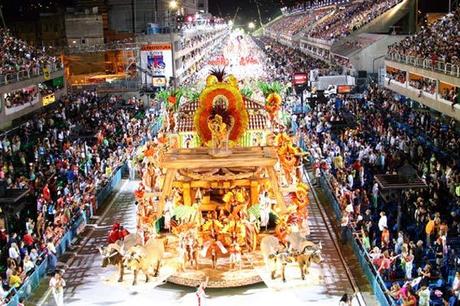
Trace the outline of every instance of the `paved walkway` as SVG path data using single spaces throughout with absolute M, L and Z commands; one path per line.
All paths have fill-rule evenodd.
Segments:
M 186 288 L 169 284 L 147 283 L 139 282 L 138 286 L 131 286 L 131 274 L 126 274 L 124 283 L 117 283 L 117 272 L 114 267 L 102 268 L 100 255 L 96 247 L 104 244 L 109 229 L 114 222 L 121 222 L 131 231 L 135 231 L 135 208 L 133 192 L 138 182 L 124 182 L 120 191 L 109 205 L 104 215 L 100 217 L 99 223 L 90 230 L 87 238 L 82 241 L 75 255 L 68 261 L 69 266 L 65 272 L 67 287 L 65 291 L 65 305 L 145 305 L 181 305 L 192 306 L 197 305 L 193 288 Z M 287 305 L 291 306 L 310 305 L 337 305 L 341 295 L 345 292 L 352 293 L 352 287 L 327 228 L 330 224 L 324 221 L 317 204 L 313 201 L 310 211 L 311 240 L 317 242 L 322 241 L 324 261 L 319 265 L 312 264 L 311 273 L 306 281 L 301 281 L 297 267 L 293 266 L 287 274 L 290 281 L 283 283 L 279 280 L 274 281 L 270 280 L 266 271 L 261 271 L 263 278 L 267 280 L 266 284 L 261 284 L 242 288 L 206 290 L 210 297 L 204 305 L 215 306 L 236 305 L 240 306 L 269 305 Z M 33 305 L 55 305 L 51 295 L 44 294 L 40 302 L 34 302 Z

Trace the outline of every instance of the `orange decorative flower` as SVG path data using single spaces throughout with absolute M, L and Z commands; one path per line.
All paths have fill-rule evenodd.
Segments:
M 177 98 L 174 96 L 169 96 L 168 99 L 167 98 L 169 104 L 171 105 L 175 105 L 177 101 Z
M 271 94 L 267 96 L 266 101 L 265 108 L 269 114 L 272 121 L 280 109 L 281 107 L 282 99 L 280 95 L 276 93 L 271 93 Z

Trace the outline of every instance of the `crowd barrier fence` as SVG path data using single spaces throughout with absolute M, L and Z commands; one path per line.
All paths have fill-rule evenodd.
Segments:
M 430 59 L 426 58 L 421 58 L 410 56 L 408 56 L 396 53 L 388 53 L 385 58 L 388 60 L 394 61 L 412 66 L 419 67 L 425 69 L 434 71 L 448 75 L 456 77 L 460 77 L 460 66 L 442 61 L 440 60 L 434 61 Z
M 370 284 L 379 304 L 385 306 L 396 306 L 391 297 L 386 294 L 387 289 L 386 288 L 385 283 L 372 264 L 368 253 L 361 244 L 355 237 L 357 233 L 353 229 L 349 228 L 347 232 L 348 241 L 351 241 L 352 248 L 359 261 L 360 265 Z M 321 186 L 325 193 L 327 198 L 331 204 L 337 219 L 340 222 L 342 214 L 339 204 L 333 192 L 332 186 L 330 184 L 327 176 L 323 171 L 320 180 Z

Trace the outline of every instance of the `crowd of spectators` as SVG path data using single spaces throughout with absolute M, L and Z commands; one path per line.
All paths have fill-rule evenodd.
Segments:
M 389 80 L 388 79 L 389 85 L 393 79 L 400 83 L 405 84 L 407 80 L 407 75 L 406 71 L 394 70 L 387 70 L 386 73 L 387 76 Z
M 38 73 L 44 68 L 52 64 L 58 64 L 60 59 L 50 56 L 43 50 L 38 49 L 31 46 L 24 41 L 12 35 L 9 29 L 4 28 L 0 28 L 0 76 L 1 76 L 22 71 L 31 71 Z
M 319 20 L 323 17 L 332 12 L 332 8 L 322 8 L 298 14 L 283 17 L 272 24 L 268 27 L 268 30 L 275 33 L 280 33 L 286 35 L 291 36 L 295 35 L 305 28 Z
M 64 87 L 61 85 L 56 85 L 58 86 L 50 85 L 49 85 L 45 83 L 40 83 L 39 85 L 38 83 L 38 88 L 42 97 L 48 95 L 53 94 L 58 90 L 62 89 Z
M 336 40 L 346 36 L 359 29 L 399 3 L 402 0 L 379 0 L 375 1 L 357 1 L 347 4 L 343 7 L 339 5 L 336 13 L 314 27 L 309 34 L 312 38 L 318 38 L 326 40 Z
M 274 77 L 274 81 L 289 82 L 294 73 L 301 72 L 309 73 L 313 69 L 325 70 L 329 71 L 333 69 L 338 69 L 338 67 L 332 67 L 324 61 L 314 58 L 303 53 L 299 50 L 285 46 L 268 37 L 263 37 L 259 39 L 255 39 L 256 42 L 266 54 L 266 61 L 265 65 L 271 72 Z
M 191 48 L 193 48 L 205 42 L 210 40 L 214 37 L 219 33 L 225 29 L 223 28 L 219 28 L 215 30 L 217 31 L 212 31 L 210 32 L 192 36 L 193 37 L 184 37 L 180 40 L 179 44 L 179 50 Z
M 421 78 L 419 79 L 411 79 L 409 80 L 409 84 L 410 86 L 433 95 L 436 91 L 436 81 L 428 78 Z
M 457 87 L 453 86 L 449 88 L 447 88 L 441 91 L 441 97 L 446 100 L 451 102 L 454 104 L 456 103 L 458 98 L 457 94 L 459 91 L 459 89 Z
M 439 61 L 456 65 L 460 65 L 460 59 L 459 55 L 460 45 L 460 37 L 458 34 L 460 31 L 460 7 L 458 7 L 454 12 L 443 17 L 437 22 L 430 26 L 421 27 L 423 28 L 414 35 L 407 38 L 398 43 L 390 46 L 388 53 L 414 57 L 422 59 L 427 59 L 431 60 L 434 66 Z
M 36 86 L 35 86 L 24 89 L 5 94 L 4 97 L 5 105 L 7 109 L 13 108 L 18 106 L 27 105 L 32 105 L 37 102 L 38 102 L 38 90 Z
M 116 96 L 99 98 L 94 91 L 66 97 L 53 109 L 30 120 L 17 129 L 0 136 L 0 180 L 6 183 L 8 188 L 27 189 L 37 203 L 36 213 L 31 214 L 26 221 L 24 216 L 17 215 L 15 220 L 10 220 L 9 232 L 5 229 L 0 230 L 0 258 L 7 269 L 3 277 L 0 289 L 18 288 L 42 260 L 48 260 L 48 268 L 53 269 L 56 265 L 56 246 L 71 224 L 73 219 L 95 207 L 96 195 L 109 181 L 114 173 L 132 154 L 136 146 L 144 140 L 154 119 L 152 114 L 143 112 L 141 101 L 132 99 L 127 102 Z M 8 299 L 7 293 L 3 294 L 2 299 Z
M 336 55 L 334 55 L 331 60 L 331 62 L 339 66 L 343 66 L 343 67 L 351 69 L 353 67 L 351 62 L 348 58 Z
M 460 178 L 459 165 L 460 139 L 455 127 L 455 120 L 446 123 L 428 112 L 415 110 L 405 101 L 395 99 L 392 92 L 376 86 L 371 86 L 363 99 L 348 99 L 341 97 L 317 104 L 304 116 L 297 116 L 299 145 L 306 147 L 311 155 L 315 176 L 319 180 L 322 169 L 342 210 L 341 228 L 343 242 L 347 241 L 346 233 L 348 228 L 353 228 L 354 237 L 367 252 L 369 263 L 383 279 L 387 287 L 387 293 L 398 305 L 430 305 L 435 302 L 450 301 L 454 306 L 460 295 L 460 273 L 455 274 L 456 262 L 460 245 L 457 240 L 460 233 Z M 408 189 L 403 191 L 400 199 L 382 198 L 379 186 L 374 179 L 374 174 L 395 174 L 402 167 L 412 167 L 428 187 L 420 189 Z M 340 130 L 331 129 L 335 121 L 343 121 L 345 114 L 353 116 L 356 126 L 348 126 Z M 398 213 L 398 200 L 401 208 Z

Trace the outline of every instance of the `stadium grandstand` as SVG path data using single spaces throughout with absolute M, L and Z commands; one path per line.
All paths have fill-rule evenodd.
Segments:
M 62 47 L 43 47 L 48 37 L 40 18 L 41 43 L 20 32 L 23 21 L 3 17 L 1 5 L 0 52 L 0 305 L 147 305 L 153 301 L 157 305 L 310 305 L 459 306 L 460 294 L 460 4 L 455 0 L 427 4 L 417 0 L 316 0 L 308 1 L 271 2 L 280 15 L 264 25 L 270 13 L 256 0 L 253 17 L 247 20 L 237 15 L 248 4 L 243 0 L 230 4 L 220 0 L 211 14 L 206 0 L 158 1 L 98 1 L 77 0 L 72 7 L 62 7 L 57 12 L 41 11 L 38 17 L 51 16 L 60 24 L 48 27 L 62 33 Z M 22 7 L 23 14 L 36 14 Z

